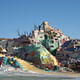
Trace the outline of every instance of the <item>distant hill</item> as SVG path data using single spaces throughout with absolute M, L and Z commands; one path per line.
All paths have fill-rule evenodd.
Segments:
M 8 38 L 0 38 L 0 40 L 12 40 L 14 39 Z

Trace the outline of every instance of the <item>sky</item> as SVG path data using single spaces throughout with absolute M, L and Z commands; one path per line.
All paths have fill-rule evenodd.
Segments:
M 39 25 L 44 21 L 48 21 L 49 24 L 55 28 L 58 29 L 58 28 L 61 29 L 64 34 L 71 37 L 72 38 L 80 38 L 80 0 L 0 0 L 0 38 L 14 38 L 18 37 L 17 31 L 18 31 L 22 34 L 24 32 L 31 32 L 33 30 L 34 24 L 38 26 Z

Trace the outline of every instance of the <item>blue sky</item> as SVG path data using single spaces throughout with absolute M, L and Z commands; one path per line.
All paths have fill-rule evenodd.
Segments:
M 34 24 L 38 25 L 42 23 L 44 21 L 48 21 L 50 25 L 55 27 L 56 29 L 59 28 L 61 29 L 63 33 L 71 37 L 72 38 L 80 38 L 80 0 L 0 0 L 0 37 L 11 38 L 18 37 L 17 32 L 18 29 L 22 34 L 25 30 L 25 32 L 31 32 L 33 29 Z

